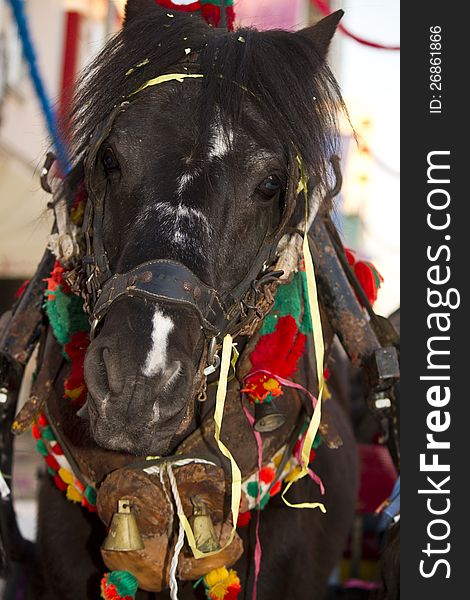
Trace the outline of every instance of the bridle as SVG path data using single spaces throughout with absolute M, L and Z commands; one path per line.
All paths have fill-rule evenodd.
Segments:
M 290 177 L 280 223 L 274 232 L 266 235 L 250 268 L 241 281 L 228 291 L 221 292 L 202 281 L 186 266 L 177 261 L 161 259 L 147 261 L 124 273 L 112 273 L 103 239 L 104 208 L 106 193 L 106 185 L 97 186 L 95 177 L 98 155 L 101 145 L 108 136 L 118 115 L 131 104 L 128 100 L 115 107 L 109 115 L 96 129 L 90 140 L 88 151 L 84 161 L 85 181 L 88 194 L 82 228 L 84 246 L 81 258 L 81 274 L 79 287 L 84 298 L 84 307 L 90 318 L 92 339 L 96 334 L 98 328 L 115 302 L 128 297 L 139 297 L 155 303 L 162 301 L 193 309 L 198 318 L 207 342 L 206 363 L 211 366 L 215 355 L 212 351 L 228 332 L 234 337 L 253 330 L 254 325 L 262 320 L 272 306 L 274 294 L 270 292 L 276 287 L 283 272 L 273 270 L 279 242 L 294 211 L 296 203 L 294 183 L 295 177 Z

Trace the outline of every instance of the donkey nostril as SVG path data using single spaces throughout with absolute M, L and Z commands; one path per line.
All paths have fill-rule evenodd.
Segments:
M 102 351 L 102 358 L 109 389 L 112 394 L 119 395 L 123 392 L 124 380 L 118 362 L 113 356 L 113 355 L 109 348 L 105 347 Z

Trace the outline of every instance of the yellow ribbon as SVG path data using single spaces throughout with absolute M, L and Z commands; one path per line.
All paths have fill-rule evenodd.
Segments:
M 130 94 L 132 96 L 140 92 L 149 87 L 161 84 L 170 81 L 177 81 L 181 83 L 188 78 L 201 78 L 205 76 L 201 74 L 177 73 L 171 73 L 169 74 L 164 74 L 149 80 L 140 87 L 135 91 Z
M 308 241 L 308 176 L 304 171 L 301 156 L 296 156 L 300 175 L 297 193 L 303 192 L 305 203 L 305 217 L 303 243 L 302 247 L 305 265 L 308 301 L 312 322 L 318 385 L 318 400 L 306 433 L 301 455 L 301 463 L 299 472 L 288 484 L 282 494 L 282 499 L 287 506 L 294 508 L 318 508 L 325 514 L 327 510 L 322 502 L 305 502 L 293 504 L 284 497 L 292 485 L 307 475 L 311 449 L 321 421 L 321 411 L 324 382 L 323 368 L 324 362 L 324 344 L 315 274 L 314 267 Z
M 228 376 L 232 351 L 232 338 L 228 333 L 224 338 L 223 342 L 219 383 L 217 390 L 214 416 L 215 430 L 214 437 L 222 454 L 230 461 L 232 477 L 231 490 L 231 508 L 233 519 L 232 531 L 224 547 L 218 550 L 204 553 L 197 548 L 194 535 L 188 520 L 183 511 L 179 511 L 178 515 L 185 532 L 190 547 L 196 559 L 210 556 L 220 552 L 230 545 L 233 540 L 236 531 L 241 495 L 241 485 L 242 483 L 241 472 L 235 460 L 230 451 L 220 439 L 223 415 L 227 390 Z

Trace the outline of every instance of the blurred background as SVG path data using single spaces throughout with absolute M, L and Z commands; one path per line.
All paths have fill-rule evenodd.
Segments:
M 374 263 L 385 280 L 375 306 L 377 312 L 388 316 L 399 304 L 399 51 L 377 48 L 363 41 L 387 46 L 399 44 L 399 0 L 333 0 L 329 2 L 313 0 L 235 0 L 236 23 L 263 28 L 298 29 L 321 19 L 321 8 L 344 8 L 343 26 L 362 40 L 358 41 L 340 31 L 336 36 L 330 53 L 330 63 L 342 89 L 357 138 L 348 122 L 342 124 L 342 165 L 344 181 L 336 218 L 347 246 L 356 250 L 359 256 Z M 45 122 L 24 61 L 16 26 L 7 0 L 0 0 L 0 313 L 10 306 L 16 288 L 33 273 L 44 250 L 52 221 L 45 207 L 49 197 L 40 189 L 39 176 L 48 143 Z M 47 91 L 59 113 L 66 109 L 68 98 L 67 89 L 79 72 L 121 25 L 125 0 L 25 0 L 24 4 L 37 54 L 38 64 Z M 28 436 L 23 436 L 18 443 L 15 479 L 15 489 L 22 527 L 28 537 L 34 537 L 34 500 L 36 480 L 31 474 L 39 463 L 31 449 Z

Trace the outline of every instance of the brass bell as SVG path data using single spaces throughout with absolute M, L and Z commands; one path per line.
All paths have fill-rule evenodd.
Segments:
M 144 544 L 140 533 L 135 515 L 131 511 L 130 501 L 127 499 L 120 499 L 118 502 L 118 512 L 113 515 L 109 532 L 103 544 L 103 549 L 111 551 L 122 551 L 126 552 L 131 551 L 140 550 L 144 548 Z
M 204 553 L 216 551 L 220 549 L 220 546 L 217 540 L 211 518 L 207 511 L 207 508 L 204 502 L 198 497 L 192 497 L 191 500 L 194 507 L 193 514 L 190 518 L 190 522 L 196 543 L 197 549 Z
M 257 403 L 255 405 L 255 419 L 254 428 L 257 432 L 264 433 L 269 433 L 274 431 L 281 427 L 285 423 L 286 419 L 284 415 L 277 408 L 273 401 L 269 402 Z

